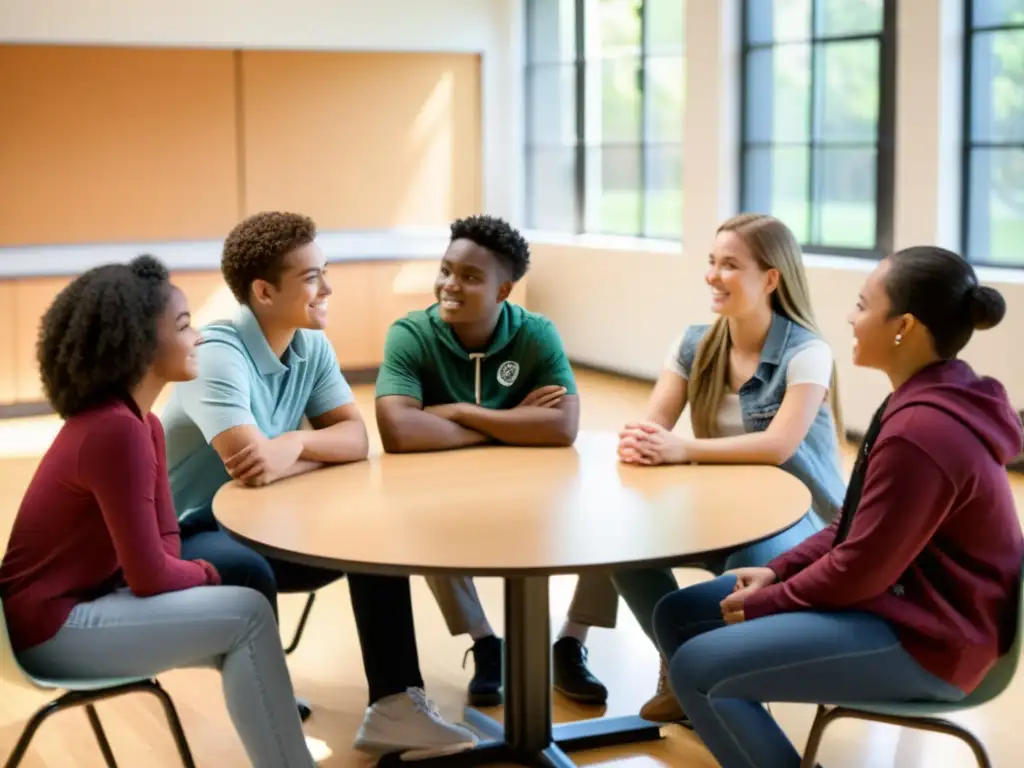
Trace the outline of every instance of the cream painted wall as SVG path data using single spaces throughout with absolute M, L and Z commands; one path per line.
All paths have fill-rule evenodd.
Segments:
M 530 233 L 535 246 L 530 285 L 530 308 L 548 315 L 560 328 L 569 354 L 577 361 L 645 377 L 656 377 L 669 345 L 685 325 L 709 319 L 709 298 L 703 279 L 708 249 L 718 223 L 738 210 L 739 0 L 687 0 L 688 88 L 684 161 L 684 244 L 618 241 L 588 237 L 562 239 L 543 233 Z M 895 236 L 897 248 L 915 244 L 934 243 L 957 249 L 958 241 L 962 0 L 899 0 Z M 805 257 L 814 305 L 823 333 L 836 352 L 845 417 L 850 428 L 863 430 L 887 390 L 887 382 L 876 372 L 854 369 L 849 362 L 850 336 L 845 318 L 872 263 L 854 259 L 837 259 L 809 254 Z M 997 329 L 976 335 L 963 356 L 979 370 L 1003 380 L 1015 401 L 1024 407 L 1024 358 L 1014 340 L 1024 329 L 1024 270 L 984 270 L 981 278 L 1003 291 L 1009 307 L 1006 319 Z

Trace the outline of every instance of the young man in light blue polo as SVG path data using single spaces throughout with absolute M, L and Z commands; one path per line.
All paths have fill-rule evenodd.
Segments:
M 434 288 L 438 303 L 396 321 L 389 331 L 376 387 L 376 414 L 383 446 L 389 452 L 446 450 L 488 443 L 528 446 L 568 446 L 574 442 L 578 430 L 579 408 L 575 378 L 557 331 L 549 319 L 506 301 L 516 282 L 524 276 L 529 266 L 529 247 L 521 234 L 500 218 L 475 216 L 451 224 L 451 242 L 440 264 Z M 607 698 L 607 688 L 587 669 L 585 641 L 589 626 L 614 627 L 619 596 L 608 576 L 585 574 L 580 577 L 568 618 L 554 646 L 553 685 L 560 693 L 582 703 L 603 704 Z M 490 627 L 471 578 L 428 577 L 428 581 L 453 635 L 470 634 L 476 670 L 469 685 L 469 702 L 476 706 L 496 705 L 502 700 L 502 643 Z
M 235 319 L 213 323 L 202 330 L 197 380 L 177 386 L 163 416 L 171 487 L 181 527 L 183 559 L 207 559 L 217 568 L 223 583 L 254 588 L 264 594 L 276 610 L 278 592 L 310 592 L 340 578 L 342 574 L 264 557 L 223 532 L 211 512 L 215 492 L 231 479 L 257 487 L 324 466 L 366 459 L 368 449 L 366 430 L 332 348 L 324 333 L 330 289 L 324 256 L 315 243 L 316 227 L 308 217 L 287 213 L 261 213 L 236 225 L 224 243 L 221 272 L 241 306 Z M 349 574 L 349 586 L 369 689 L 369 704 L 355 746 L 372 753 L 445 754 L 472 747 L 476 739 L 468 730 L 446 723 L 425 695 L 419 667 L 408 578 Z M 301 429 L 304 416 L 314 429 Z M 329 500 L 322 513 L 331 514 Z

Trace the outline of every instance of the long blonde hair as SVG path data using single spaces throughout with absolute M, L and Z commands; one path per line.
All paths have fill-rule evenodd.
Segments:
M 776 269 L 781 273 L 778 285 L 771 298 L 771 309 L 821 337 L 813 311 L 800 246 L 790 229 L 778 219 L 767 215 L 744 213 L 728 219 L 719 227 L 718 232 L 732 232 L 743 241 L 763 270 Z M 728 320 L 719 316 L 698 346 L 689 379 L 689 393 L 692 427 L 697 438 L 716 436 L 717 412 L 726 389 L 731 343 Z M 840 407 L 836 366 L 834 361 L 828 398 L 838 435 L 843 436 L 842 416 Z

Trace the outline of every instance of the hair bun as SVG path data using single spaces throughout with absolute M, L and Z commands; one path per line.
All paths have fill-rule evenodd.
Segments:
M 976 330 L 986 330 L 998 325 L 1004 317 L 1006 309 L 1005 300 L 999 291 L 991 287 L 975 284 L 970 289 L 967 297 L 970 304 L 971 319 Z
M 165 266 L 157 259 L 151 255 L 144 254 L 138 256 L 130 262 L 129 266 L 135 276 L 141 279 L 149 281 L 160 282 L 169 280 L 169 273 Z

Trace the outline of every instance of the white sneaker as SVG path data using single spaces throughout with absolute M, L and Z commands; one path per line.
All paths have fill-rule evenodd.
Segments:
M 447 723 L 433 703 L 421 688 L 409 688 L 406 692 L 386 697 L 368 707 L 354 745 L 357 750 L 377 755 L 402 752 L 402 760 L 417 760 L 458 753 L 474 747 L 477 743 L 475 735 L 463 727 Z

